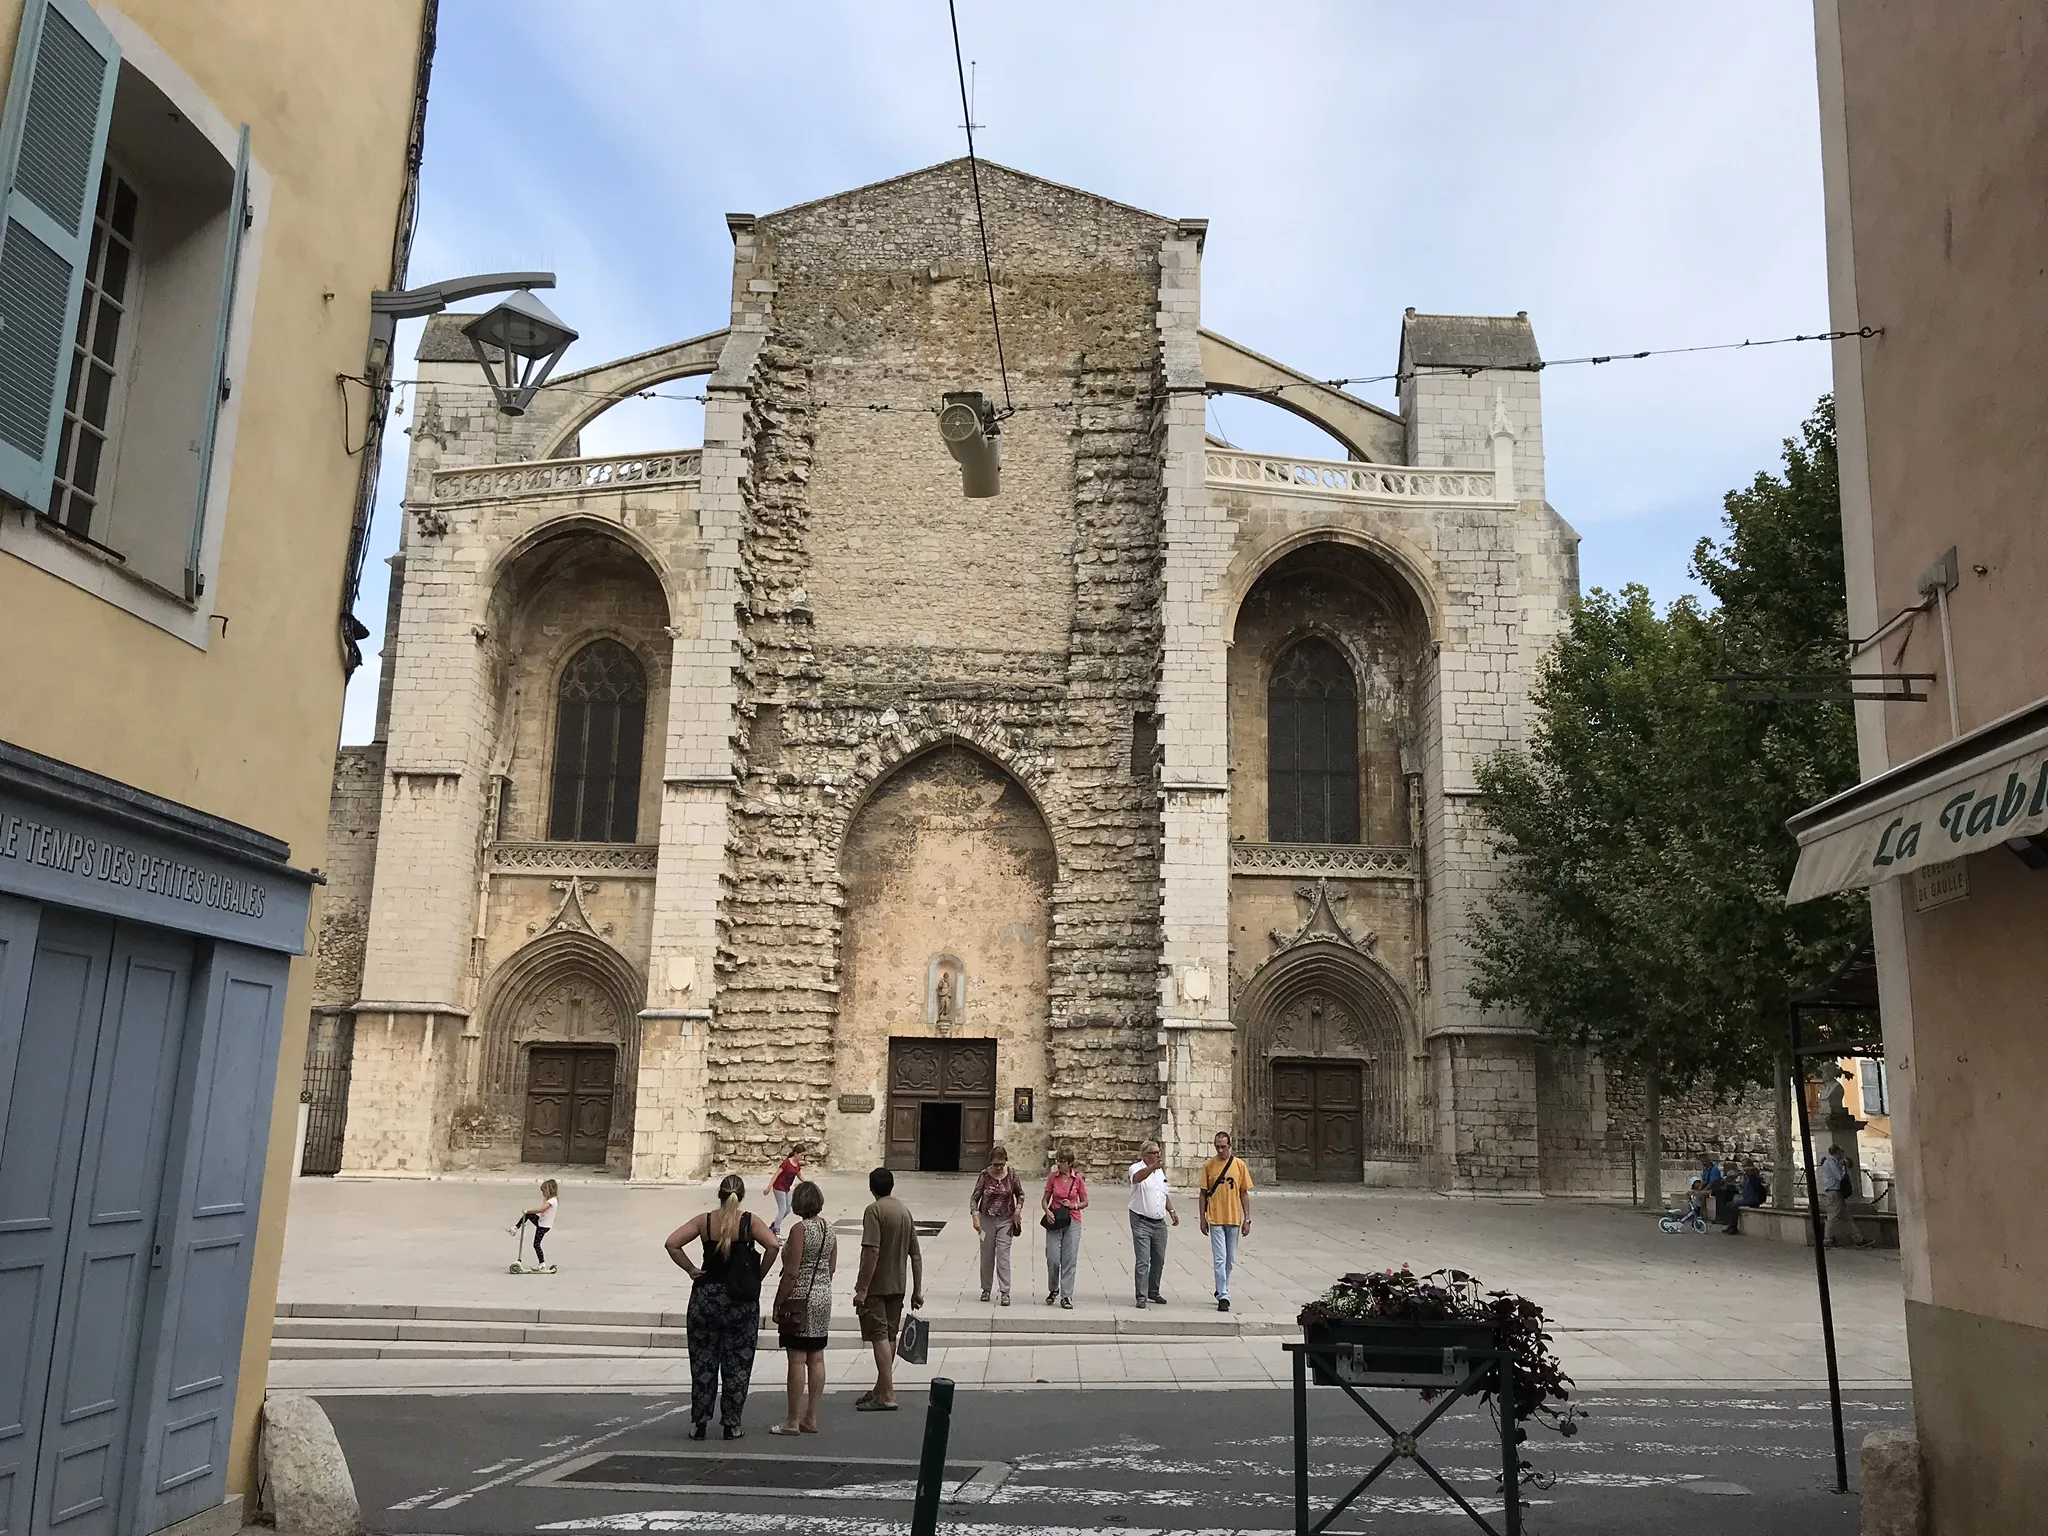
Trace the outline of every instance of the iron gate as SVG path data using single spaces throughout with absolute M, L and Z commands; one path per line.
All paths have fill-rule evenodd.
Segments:
M 309 1107 L 301 1173 L 309 1175 L 332 1175 L 340 1170 L 346 1120 L 353 1048 L 354 1018 L 349 1014 L 315 1015 L 309 1024 L 309 1038 L 300 1100 Z

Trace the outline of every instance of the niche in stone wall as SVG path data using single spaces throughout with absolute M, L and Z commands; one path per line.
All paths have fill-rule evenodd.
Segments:
M 957 956 L 946 954 L 932 956 L 928 968 L 926 1020 L 941 1034 L 953 1033 L 961 1028 L 966 1016 L 966 977 L 964 965 Z

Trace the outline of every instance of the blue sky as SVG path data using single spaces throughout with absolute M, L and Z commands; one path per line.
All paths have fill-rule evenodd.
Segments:
M 1529 314 L 1550 358 L 1787 335 L 1827 325 L 1811 11 L 1793 0 L 1731 0 L 1711 8 L 1582 3 L 1104 0 L 959 1 L 964 49 L 976 63 L 977 147 L 990 159 L 1159 212 L 1211 220 L 1202 281 L 1206 325 L 1321 378 L 1391 372 L 1401 311 Z M 581 333 L 565 371 L 722 327 L 729 316 L 729 210 L 762 213 L 960 155 L 963 147 L 945 0 L 575 0 L 443 0 L 412 279 L 547 266 L 561 279 L 548 302 Z M 1809 344 L 1552 370 L 1543 376 L 1550 501 L 1580 530 L 1586 586 L 1644 582 L 1660 600 L 1681 595 L 1693 542 L 1716 529 L 1722 494 L 1778 462 L 1780 447 L 1830 383 L 1828 348 Z M 584 435 L 592 455 L 698 442 L 696 407 L 660 399 L 617 407 Z M 391 437 L 359 614 L 379 647 L 406 438 Z M 1211 428 L 1248 447 L 1325 452 L 1315 430 L 1258 403 L 1227 397 L 1212 409 Z M 351 684 L 343 740 L 369 738 L 377 672 L 373 657 Z M 1360 391 L 1392 405 L 1385 384 Z

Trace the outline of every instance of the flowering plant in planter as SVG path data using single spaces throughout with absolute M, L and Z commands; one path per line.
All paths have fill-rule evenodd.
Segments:
M 1515 1409 L 1518 1420 L 1534 1419 L 1566 1437 L 1575 1433 L 1582 1410 L 1570 1401 L 1574 1384 L 1555 1353 L 1542 1309 L 1536 1303 L 1507 1291 L 1486 1290 L 1476 1278 L 1456 1269 L 1443 1269 L 1417 1276 L 1405 1265 L 1398 1270 L 1348 1274 L 1300 1310 L 1297 1322 L 1312 1335 L 1317 1331 L 1368 1322 L 1460 1322 L 1493 1327 L 1514 1360 Z

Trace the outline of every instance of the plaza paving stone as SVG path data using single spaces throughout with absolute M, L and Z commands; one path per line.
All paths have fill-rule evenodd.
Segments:
M 902 1368 L 906 1386 L 938 1374 L 966 1383 L 1014 1387 L 1270 1385 L 1287 1379 L 1283 1341 L 1301 1304 L 1347 1270 L 1455 1267 L 1539 1302 L 1552 1319 L 1561 1358 L 1583 1387 L 1806 1387 L 1826 1380 L 1810 1250 L 1720 1233 L 1664 1235 L 1647 1215 L 1620 1204 L 1581 1200 L 1485 1200 L 1347 1187 L 1261 1191 L 1233 1280 L 1233 1312 L 1214 1311 L 1208 1245 L 1195 1228 L 1188 1193 L 1169 1248 L 1164 1307 L 1134 1308 L 1125 1194 L 1111 1183 L 1093 1183 L 1074 1311 L 1045 1308 L 1042 1235 L 1032 1226 L 1016 1243 L 1013 1306 L 982 1305 L 966 1176 L 903 1175 L 897 1189 L 919 1218 L 946 1222 L 924 1245 L 933 1348 L 926 1369 Z M 556 1275 L 511 1275 L 511 1221 L 538 1198 L 531 1178 L 300 1179 L 293 1191 L 278 1303 L 292 1333 L 319 1326 L 313 1317 L 388 1318 L 397 1331 L 383 1358 L 297 1358 L 310 1350 L 369 1351 L 376 1342 L 280 1338 L 271 1384 L 316 1390 L 673 1389 L 689 1381 L 683 1351 L 644 1343 L 661 1324 L 679 1328 L 690 1285 L 660 1246 L 668 1231 L 713 1202 L 712 1186 L 647 1186 L 562 1175 L 561 1221 L 549 1244 Z M 1842 1377 L 1851 1386 L 1892 1387 L 1908 1380 L 1897 1254 L 1833 1251 L 1830 1265 Z M 850 1331 L 864 1179 L 825 1173 L 826 1215 L 842 1223 L 830 1376 L 835 1387 L 871 1384 L 872 1367 Z M 534 1317 L 526 1339 L 556 1341 L 497 1348 L 477 1320 Z M 772 1215 L 772 1200 L 750 1180 L 750 1210 Z M 780 1378 L 782 1360 L 768 1356 L 756 1379 Z M 630 1325 L 629 1342 L 602 1325 Z

